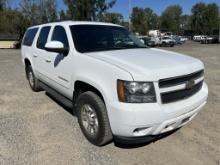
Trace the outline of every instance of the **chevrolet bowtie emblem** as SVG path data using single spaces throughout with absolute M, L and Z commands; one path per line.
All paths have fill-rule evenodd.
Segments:
M 195 81 L 194 80 L 190 80 L 186 82 L 186 87 L 184 88 L 189 89 L 190 89 L 195 85 Z

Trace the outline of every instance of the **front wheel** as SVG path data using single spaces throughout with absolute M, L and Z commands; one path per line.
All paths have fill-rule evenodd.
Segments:
M 89 92 L 82 93 L 77 100 L 77 104 L 76 108 L 77 112 L 78 122 L 83 133 L 86 138 L 93 144 L 99 146 L 101 146 L 107 143 L 112 140 L 112 135 L 105 105 L 102 99 L 96 94 L 94 92 L 88 91 Z
M 174 47 L 174 43 L 170 43 L 170 47 Z
M 166 47 L 168 45 L 164 42 L 162 42 L 161 46 L 164 47 Z

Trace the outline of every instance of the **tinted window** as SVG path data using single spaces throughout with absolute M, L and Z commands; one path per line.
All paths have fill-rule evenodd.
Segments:
M 63 43 L 64 45 L 64 47 L 69 47 L 67 36 L 65 30 L 62 26 L 56 26 L 54 29 L 53 33 L 52 38 L 51 40 L 55 41 L 59 41 Z
M 40 32 L 37 42 L 37 48 L 44 49 L 45 48 L 45 44 L 46 44 L 49 32 L 51 27 L 47 26 L 48 27 L 43 27 Z
M 38 30 L 38 28 L 31 28 L 33 29 L 29 29 L 26 33 L 24 37 L 22 45 L 31 46 L 35 37 L 36 34 Z
M 80 52 L 104 51 L 108 50 L 129 49 L 142 48 L 146 48 L 146 46 L 136 37 L 125 29 L 121 27 L 115 26 L 95 25 L 72 25 L 74 26 L 70 26 L 70 28 L 76 49 Z

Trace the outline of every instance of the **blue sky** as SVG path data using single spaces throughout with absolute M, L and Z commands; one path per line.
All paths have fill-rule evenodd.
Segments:
M 131 0 L 132 7 L 138 6 L 139 7 L 144 7 L 142 8 L 148 7 L 154 10 L 154 12 L 155 12 L 160 15 L 169 5 L 179 4 L 183 9 L 183 13 L 185 14 L 189 14 L 191 13 L 191 9 L 193 5 L 199 2 L 211 3 L 214 2 L 218 4 L 220 7 L 220 0 Z M 117 0 L 117 2 L 113 8 L 109 11 L 120 12 L 121 12 L 126 20 L 128 17 L 128 0 Z
M 214 2 L 218 4 L 220 7 L 220 0 L 131 0 L 132 7 L 138 6 L 139 7 L 144 7 L 142 8 L 148 7 L 152 9 L 158 14 L 160 15 L 165 9 L 167 6 L 175 4 L 179 4 L 183 9 L 183 13 L 186 14 L 190 14 L 191 10 L 191 7 L 196 3 L 201 2 L 210 3 Z M 113 8 L 108 11 L 122 13 L 125 19 L 128 19 L 128 0 L 117 0 L 117 1 Z M 63 0 L 57 0 L 58 9 L 66 9 L 66 7 L 63 2 Z M 11 5 L 15 7 L 19 5 L 20 1 L 21 0 L 9 0 Z M 109 1 L 111 0 L 106 0 Z

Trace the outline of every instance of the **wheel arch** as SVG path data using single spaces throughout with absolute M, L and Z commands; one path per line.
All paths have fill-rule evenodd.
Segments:
M 74 83 L 73 99 L 73 102 L 76 103 L 78 96 L 82 93 L 89 91 L 91 91 L 98 95 L 103 101 L 105 105 L 105 98 L 101 89 L 97 87 L 94 83 L 89 83 L 85 81 L 81 80 L 76 80 Z
M 24 61 L 25 67 L 29 66 L 30 64 L 31 66 L 31 63 L 29 59 L 27 58 L 25 58 Z

